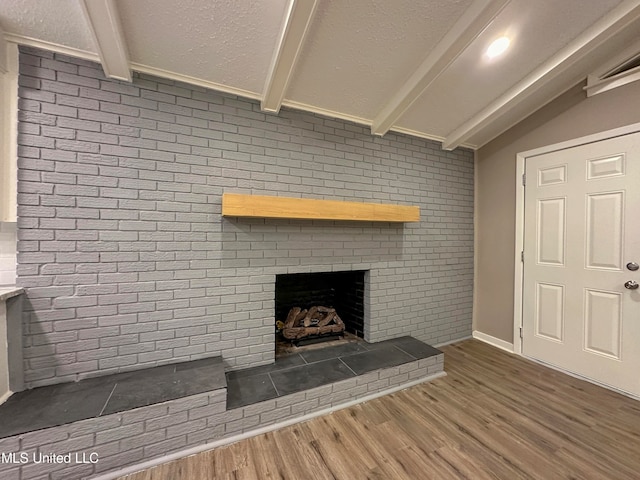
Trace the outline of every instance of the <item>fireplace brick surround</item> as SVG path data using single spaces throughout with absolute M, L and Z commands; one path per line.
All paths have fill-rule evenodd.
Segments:
M 28 388 L 211 356 L 222 356 L 227 371 L 266 364 L 274 361 L 274 288 L 276 274 L 354 270 L 369 270 L 364 338 L 371 343 L 407 335 L 435 345 L 471 335 L 473 263 L 473 153 L 465 148 L 446 153 L 436 142 L 391 132 L 382 138 L 372 136 L 366 126 L 284 108 L 278 116 L 260 112 L 259 102 L 137 73 L 132 84 L 106 79 L 98 64 L 35 49 L 20 48 L 19 153 L 18 285 L 24 287 L 24 370 Z M 221 218 L 222 192 L 248 193 L 418 205 L 423 213 L 419 224 Z

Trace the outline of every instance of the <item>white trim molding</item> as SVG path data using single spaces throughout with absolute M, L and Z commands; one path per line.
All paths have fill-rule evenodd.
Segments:
M 5 38 L 5 34 L 3 30 L 0 25 L 0 74 L 8 73 L 8 69 L 7 52 L 8 46 L 7 42 Z
M 515 291 L 514 300 L 514 305 L 513 346 L 513 352 L 520 355 L 522 351 L 522 339 L 521 334 L 523 314 L 522 307 L 523 303 L 522 292 L 524 277 L 524 262 L 523 258 L 524 252 L 524 225 L 525 175 L 525 163 L 524 158 L 521 153 L 517 154 L 516 173 L 516 214 L 515 223 L 516 229 L 515 233 L 514 272 L 514 287 Z
M 127 48 L 124 35 L 121 27 L 115 0 L 79 0 L 88 26 L 92 34 L 105 75 L 110 78 L 128 81 L 132 80 Z
M 225 93 L 255 100 L 259 100 L 261 97 L 259 93 L 244 90 L 182 74 L 138 63 L 131 62 L 130 67 L 134 71 L 164 78 L 215 90 L 219 92 Z M 99 55 L 95 53 L 64 46 L 29 37 L 7 33 L 5 36 L 8 42 L 26 46 L 50 51 L 56 53 L 99 63 L 100 59 Z
M 5 37 L 8 42 L 49 51 L 56 53 L 99 63 L 100 61 L 98 54 L 91 52 L 61 45 L 30 37 L 6 32 Z
M 597 22 L 520 82 L 481 111 L 448 134 L 443 145 L 444 150 L 453 150 L 479 132 L 541 90 L 553 80 L 566 72 L 575 64 L 597 48 L 606 40 L 625 29 L 632 22 L 640 17 L 640 3 L 636 0 L 626 0 L 610 11 Z
M 382 136 L 388 132 L 399 118 L 405 113 L 434 81 L 455 61 L 493 20 L 511 0 L 475 0 L 422 63 L 403 85 L 396 89 L 396 92 L 372 121 L 371 134 Z
M 261 105 L 261 110 L 275 113 L 279 111 L 288 86 L 315 13 L 318 0 L 291 0 L 289 5 L 280 38 L 274 54 L 267 78 Z
M 0 112 L 0 221 L 15 222 L 17 217 L 17 164 L 18 84 L 18 48 L 16 44 L 7 42 L 5 46 L 6 73 L 0 73 L 0 102 L 3 107 Z
M 508 342 L 484 333 L 473 330 L 473 338 L 475 339 L 491 345 L 502 350 L 506 351 L 510 353 L 514 353 L 513 343 Z
M 284 99 L 282 103 L 282 106 L 297 110 L 299 110 L 312 113 L 331 118 L 334 118 L 343 120 L 362 125 L 369 126 L 371 125 L 369 120 L 364 118 L 351 115 L 331 110 L 321 108 L 300 102 L 293 101 Z
M 206 80 L 146 65 L 138 63 L 132 62 L 131 67 L 134 71 L 163 78 L 210 89 L 220 92 L 238 96 L 254 100 L 259 100 L 261 96 L 257 93 Z
M 408 135 L 419 138 L 435 141 L 441 143 L 446 139 L 440 136 L 427 134 L 426 133 L 403 127 L 394 126 L 389 129 L 390 133 L 391 132 Z M 467 143 L 463 144 L 459 145 L 459 147 L 474 150 L 479 146 Z

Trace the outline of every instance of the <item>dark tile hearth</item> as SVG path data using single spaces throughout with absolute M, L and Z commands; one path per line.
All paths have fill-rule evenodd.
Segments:
M 274 364 L 235 371 L 227 372 L 227 409 L 236 408 L 328 384 L 367 373 L 372 371 L 395 366 L 440 354 L 439 350 L 411 337 L 408 336 L 372 344 L 365 342 L 349 343 L 311 350 L 305 350 L 276 359 Z
M 357 375 L 361 375 L 374 370 L 395 366 L 416 360 L 417 359 L 392 345 L 382 348 L 378 348 L 358 354 L 352 355 L 342 358 L 342 361 Z
M 354 373 L 344 364 L 340 358 L 334 358 L 287 370 L 281 370 L 273 372 L 270 375 L 279 396 L 286 395 L 297 392 L 314 388 L 323 385 L 343 380 L 354 376 Z
M 332 358 L 336 358 L 368 351 L 367 344 L 363 341 L 356 343 L 349 343 L 322 349 L 304 351 L 300 353 L 300 357 L 302 357 L 306 363 L 311 363 Z
M 47 386 L 16 393 L 0 406 L 0 438 L 137 408 L 226 387 L 224 369 L 220 356 L 200 360 L 87 379 L 74 383 L 69 383 Z
M 257 398 L 261 401 L 276 398 L 278 395 L 270 376 L 268 373 L 261 373 L 257 375 L 238 377 L 240 378 L 227 376 L 227 395 L 233 392 L 235 398 L 239 399 L 250 398 Z M 235 402 L 230 402 L 227 398 L 227 408 L 233 408 L 240 405 L 235 405 Z
M 232 409 L 329 384 L 377 370 L 391 367 L 440 354 L 440 351 L 411 337 L 402 337 L 397 339 L 371 344 L 361 341 L 305 350 L 276 359 L 274 364 L 225 373 L 221 357 L 217 357 L 87 379 L 74 383 L 66 383 L 36 388 L 14 394 L 0 407 L 0 438 L 107 415 L 223 388 L 227 388 L 227 408 Z

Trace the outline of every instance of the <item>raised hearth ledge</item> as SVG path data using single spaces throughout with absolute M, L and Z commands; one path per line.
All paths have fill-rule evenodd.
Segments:
M 224 193 L 222 199 L 222 215 L 226 217 L 248 217 L 324 220 L 371 221 L 380 222 L 420 222 L 420 208 L 416 206 L 354 202 L 283 197 Z
M 446 376 L 443 367 L 444 354 L 418 360 L 411 363 L 367 373 L 358 378 L 353 378 L 254 404 L 225 411 L 226 425 L 232 425 L 237 429 L 241 428 L 242 433 L 236 433 L 199 445 L 172 453 L 98 476 L 93 480 L 111 480 L 188 456 L 230 444 L 255 436 L 296 424 L 393 393 Z M 264 426 L 254 425 L 252 419 L 258 417 Z M 366 392 L 358 394 L 358 390 Z
M 54 453 L 81 452 L 98 454 L 99 462 L 94 464 L 32 464 L 8 463 L 0 464 L 0 478 L 40 479 L 47 474 L 52 474 L 53 478 L 109 480 L 185 456 L 214 448 L 319 416 L 444 376 L 443 366 L 444 354 L 436 355 L 400 365 L 370 372 L 363 375 L 234 409 L 226 410 L 226 389 L 212 391 L 148 406 L 0 439 L 0 452 L 13 452 L 30 451 L 41 448 Z

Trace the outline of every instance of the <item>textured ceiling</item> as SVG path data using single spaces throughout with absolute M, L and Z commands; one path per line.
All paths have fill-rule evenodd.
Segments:
M 80 4 L 75 0 L 0 0 L 0 25 L 5 32 L 18 33 L 26 37 L 40 39 L 52 43 L 87 51 L 95 51 L 94 43 L 90 31 L 83 18 Z
M 131 61 L 197 78 L 212 79 L 217 83 L 256 93 L 262 92 L 268 70 L 282 25 L 288 0 L 250 1 L 224 0 L 210 1 L 142 0 L 117 0 L 117 6 L 125 32 Z
M 371 125 L 389 113 L 391 129 L 442 140 L 448 148 L 461 144 L 478 147 L 580 81 L 637 37 L 640 21 L 640 0 L 346 0 L 276 0 L 0 0 L 0 25 L 8 40 L 97 59 L 97 54 L 123 43 L 131 63 L 123 67 L 145 71 L 255 98 L 291 106 Z M 114 8 L 121 27 L 121 34 L 94 42 L 95 18 L 92 25 L 83 12 L 82 1 Z M 512 39 L 512 46 L 503 56 L 489 61 L 483 53 L 490 42 L 503 34 Z M 307 5 L 305 17 L 295 16 L 293 6 Z M 272 92 L 266 85 L 281 85 L 283 90 Z M 492 14 L 485 17 L 479 12 L 488 7 Z M 280 58 L 277 52 L 294 52 Z M 278 75 L 280 82 L 269 82 Z
M 514 84 L 522 80 L 544 62 L 552 54 L 559 50 L 586 29 L 595 17 L 600 17 L 617 4 L 620 0 L 599 0 L 591 3 L 590 15 L 586 15 L 581 7 L 585 2 L 581 0 L 512 0 L 495 20 L 431 87 L 428 95 L 424 95 L 407 111 L 398 124 L 412 130 L 425 129 L 443 137 L 481 109 L 488 103 L 496 99 Z M 506 34 L 511 38 L 510 48 L 503 56 L 490 60 L 483 54 L 492 40 Z M 441 115 L 426 120 L 423 111 L 439 111 Z M 566 13 L 564 22 L 558 21 L 558 9 Z M 561 3 L 561 9 L 553 8 Z M 566 23 L 567 15 L 572 19 Z
M 426 2 L 407 0 L 372 2 L 368 0 L 351 0 L 347 2 L 321 2 L 309 39 L 305 44 L 286 98 L 296 102 L 311 105 L 322 105 L 322 108 L 334 111 L 345 111 L 356 117 L 371 118 L 377 114 L 382 105 L 372 99 L 385 99 L 391 95 L 427 56 L 430 47 L 435 46 L 470 4 L 472 0 L 441 0 Z

